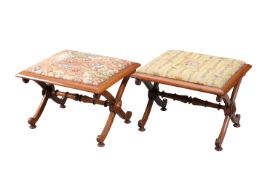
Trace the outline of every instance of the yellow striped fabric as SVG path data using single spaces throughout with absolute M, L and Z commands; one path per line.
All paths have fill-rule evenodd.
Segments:
M 174 50 L 169 50 L 153 60 L 149 63 L 138 70 L 137 72 L 151 75 L 158 76 L 184 81 L 203 85 L 212 87 L 221 88 L 225 85 L 228 80 L 240 69 L 244 62 L 239 60 L 227 58 L 213 56 L 195 53 L 191 52 L 187 52 Z

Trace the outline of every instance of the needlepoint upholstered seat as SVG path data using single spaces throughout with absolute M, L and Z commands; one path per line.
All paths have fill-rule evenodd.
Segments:
M 131 68 L 135 65 L 130 61 L 111 57 L 92 54 L 76 51 L 68 50 L 64 50 L 46 59 L 41 62 L 30 67 L 22 73 L 28 75 L 34 74 L 34 76 L 40 79 L 44 79 L 52 82 L 52 83 L 60 85 L 59 82 L 65 82 L 72 86 L 76 85 L 80 88 L 86 88 L 93 89 L 90 91 L 99 92 L 105 90 L 105 87 L 102 87 L 104 82 L 105 83 L 109 80 L 115 75 L 119 73 L 127 68 Z
M 153 60 L 141 68 L 131 76 L 137 79 L 136 84 L 144 83 L 148 89 L 148 96 L 149 100 L 142 119 L 138 123 L 140 131 L 145 131 L 144 127 L 149 116 L 153 103 L 154 102 L 160 106 L 162 110 L 166 110 L 167 100 L 166 98 L 169 98 L 186 103 L 219 109 L 223 109 L 225 114 L 225 119 L 219 136 L 216 140 L 215 144 L 218 151 L 222 150 L 221 146 L 230 120 L 233 122 L 235 127 L 239 127 L 240 115 L 236 114 L 236 106 L 235 101 L 239 86 L 242 78 L 251 67 L 250 65 L 239 60 L 202 54 L 175 50 L 169 50 Z M 218 104 L 191 97 L 163 92 L 160 92 L 159 88 L 159 84 L 164 84 L 199 91 L 216 95 L 217 96 L 216 100 L 219 102 L 223 101 L 225 105 Z M 233 90 L 230 98 L 227 94 L 232 88 Z
M 240 68 L 245 62 L 234 59 L 225 58 L 194 53 L 174 50 L 169 50 L 149 63 L 138 70 L 138 72 L 148 74 L 150 75 L 163 77 L 194 83 L 202 85 L 214 87 L 218 88 L 222 88 L 225 84 Z

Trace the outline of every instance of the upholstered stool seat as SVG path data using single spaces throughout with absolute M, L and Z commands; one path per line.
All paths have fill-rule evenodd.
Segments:
M 216 142 L 216 150 L 222 150 L 221 144 L 222 144 L 230 118 L 236 127 L 239 127 L 240 115 L 236 114 L 236 106 L 235 101 L 239 86 L 242 78 L 251 67 L 250 65 L 240 60 L 189 52 L 173 50 L 169 50 L 153 60 L 141 68 L 135 73 L 131 77 L 136 78 L 138 86 L 142 81 L 148 89 L 148 94 L 149 100 L 142 119 L 138 123 L 140 131 L 145 131 L 144 127 L 148 119 L 153 103 L 154 102 L 160 106 L 163 111 L 166 110 L 167 100 L 166 98 L 169 98 L 186 103 L 219 109 L 223 109 L 225 114 L 225 119 L 219 136 Z M 189 97 L 184 95 L 179 95 L 159 91 L 159 84 L 164 84 L 208 93 L 217 95 L 216 100 L 219 102 L 224 101 L 225 105 L 210 102 L 196 98 Z M 233 90 L 230 98 L 227 94 L 232 88 Z
M 135 68 L 133 67 L 138 65 L 130 61 L 112 57 L 98 55 L 92 54 L 76 51 L 68 50 L 64 50 L 30 67 L 21 73 L 20 74 L 31 76 L 32 74 L 32 78 L 48 81 L 54 84 L 61 85 L 68 87 L 79 88 L 77 89 L 91 91 L 97 93 L 101 92 L 108 88 L 108 85 L 112 85 L 116 81 L 112 81 L 116 75 L 124 73 L 125 74 L 130 72 L 128 70 Z M 118 80 L 122 78 L 121 75 Z
M 208 86 L 219 88 L 222 88 L 225 84 L 244 64 L 244 62 L 239 60 L 219 57 L 189 52 L 179 51 L 173 50 L 169 50 L 149 63 L 138 70 L 139 73 L 143 73 L 151 75 L 169 78 L 198 84 Z

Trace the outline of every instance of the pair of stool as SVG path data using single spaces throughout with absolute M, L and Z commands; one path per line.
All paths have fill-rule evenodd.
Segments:
M 124 123 L 130 123 L 130 119 L 132 114 L 130 111 L 125 112 L 122 108 L 122 96 L 128 81 L 130 77 L 135 78 L 138 85 L 143 82 L 148 90 L 148 102 L 142 119 L 138 121 L 139 130 L 144 131 L 152 106 L 154 102 L 165 112 L 168 98 L 186 103 L 224 110 L 225 118 L 219 135 L 215 143 L 217 152 L 222 150 L 222 143 L 226 133 L 230 120 L 233 122 L 235 127 L 240 127 L 240 115 L 236 114 L 236 105 L 235 101 L 242 78 L 251 67 L 250 65 L 238 60 L 212 56 L 188 52 L 170 50 L 161 55 L 137 71 L 136 70 L 141 64 L 129 61 L 111 57 L 91 54 L 69 50 L 64 50 L 17 74 L 16 76 L 22 78 L 23 82 L 27 83 L 31 80 L 37 83 L 42 89 L 43 98 L 34 116 L 29 118 L 28 121 L 32 129 L 36 127 L 36 123 L 39 119 L 49 99 L 59 104 L 61 108 L 65 108 L 66 99 L 71 99 L 82 102 L 102 105 L 109 108 L 109 116 L 102 132 L 97 138 L 98 146 L 104 146 L 104 140 L 108 134 L 116 114 L 126 122 Z M 163 84 L 199 91 L 216 95 L 216 100 L 219 102 L 223 101 L 224 105 L 182 95 L 167 93 L 159 90 L 159 84 Z M 56 89 L 55 85 L 76 89 L 93 93 L 93 97 L 66 92 L 62 92 Z M 120 80 L 122 81 L 115 98 L 107 89 Z M 226 95 L 233 88 L 231 96 Z

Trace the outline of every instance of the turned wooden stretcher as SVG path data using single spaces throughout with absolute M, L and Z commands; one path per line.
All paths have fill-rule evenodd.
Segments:
M 164 111 L 166 110 L 167 98 L 190 104 L 214 108 L 224 110 L 225 118 L 219 135 L 215 142 L 215 148 L 218 152 L 222 150 L 222 145 L 230 120 L 232 121 L 235 127 L 240 127 L 240 115 L 236 113 L 236 104 L 235 102 L 242 78 L 252 66 L 239 60 L 217 57 L 189 52 L 177 51 L 167 51 L 167 52 L 158 57 L 130 76 L 136 79 L 136 84 L 140 85 L 142 81 L 148 89 L 148 102 L 142 118 L 138 123 L 139 129 L 141 131 L 145 131 L 145 125 L 148 119 L 154 101 Z M 185 95 L 181 95 L 168 93 L 159 90 L 159 84 L 169 85 L 212 94 L 216 95 L 216 101 L 219 102 L 223 101 L 224 105 L 217 103 L 210 102 L 197 98 L 189 97 Z M 231 97 L 227 93 L 232 89 Z

